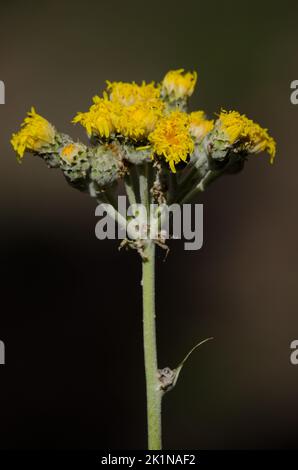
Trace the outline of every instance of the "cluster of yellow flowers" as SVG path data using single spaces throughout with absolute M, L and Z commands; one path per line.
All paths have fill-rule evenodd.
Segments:
M 93 97 L 93 103 L 87 112 L 80 112 L 73 118 L 73 123 L 80 123 L 86 130 L 89 137 L 94 136 L 103 141 L 114 139 L 126 140 L 137 148 L 146 145 L 151 146 L 153 157 L 157 156 L 166 160 L 172 172 L 176 172 L 176 166 L 180 161 L 185 162 L 193 151 L 195 145 L 214 129 L 224 132 L 228 139 L 231 146 L 240 144 L 240 148 L 250 153 L 265 151 L 269 153 L 271 163 L 275 155 L 275 142 L 269 135 L 267 130 L 235 111 L 222 111 L 215 122 L 207 119 L 203 111 L 197 111 L 189 113 L 180 110 L 179 104 L 193 93 L 197 79 L 197 75 L 194 71 L 185 73 L 183 69 L 168 72 L 160 84 L 142 82 L 142 84 L 118 82 L 107 82 L 107 88 L 104 92 L 102 97 L 97 96 Z M 37 151 L 44 145 L 53 143 L 56 131 L 53 126 L 35 112 L 33 107 L 24 122 L 20 131 L 12 136 L 12 145 L 21 158 L 26 150 Z M 61 156 L 67 159 L 67 154 Z M 70 157 L 75 148 L 68 155 Z

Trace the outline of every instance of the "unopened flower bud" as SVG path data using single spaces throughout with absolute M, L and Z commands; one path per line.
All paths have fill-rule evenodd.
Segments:
M 122 161 L 118 152 L 119 150 L 117 146 L 109 145 L 100 145 L 92 150 L 91 153 L 90 163 L 91 165 L 90 178 L 95 184 L 99 190 L 103 190 L 113 185 L 123 174 L 123 166 Z
M 85 190 L 88 186 L 88 177 L 90 166 L 90 159 L 88 153 L 88 148 L 84 145 L 80 143 L 76 143 L 70 140 L 67 136 L 63 136 L 64 143 L 59 149 L 60 167 L 69 183 L 81 190 Z

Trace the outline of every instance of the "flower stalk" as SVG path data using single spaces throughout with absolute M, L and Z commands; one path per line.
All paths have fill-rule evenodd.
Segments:
M 155 243 L 149 243 L 145 250 L 146 257 L 142 261 L 142 279 L 143 301 L 143 331 L 144 351 L 147 401 L 147 415 L 148 447 L 149 450 L 160 450 L 162 446 L 161 415 L 161 409 L 162 391 L 158 379 L 157 344 L 156 345 L 155 303 Z

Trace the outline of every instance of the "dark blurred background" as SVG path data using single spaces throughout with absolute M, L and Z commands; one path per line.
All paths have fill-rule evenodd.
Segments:
M 269 129 L 279 145 L 276 163 L 272 166 L 265 155 L 252 157 L 241 174 L 223 178 L 211 187 L 201 199 L 204 204 L 204 247 L 198 252 L 184 251 L 182 242 L 173 242 L 168 260 L 163 262 L 164 252 L 158 251 L 157 298 L 158 334 L 160 366 L 175 366 L 197 341 L 212 335 L 216 339 L 196 351 L 183 371 L 176 389 L 164 398 L 164 448 L 232 449 L 245 448 L 297 448 L 298 368 L 290 364 L 290 342 L 298 337 L 297 294 L 298 261 L 297 178 L 298 107 L 290 103 L 290 82 L 297 78 L 298 2 L 278 2 L 252 0 L 248 3 L 187 1 L 55 1 L 1 1 L 0 77 L 6 84 L 6 104 L 0 106 L 1 242 L 1 296 L 0 339 L 5 342 L 7 365 L 0 367 L 0 449 L 41 449 L 144 448 L 146 444 L 140 277 L 140 260 L 134 252 L 117 251 L 118 242 L 96 240 L 95 235 L 95 201 L 67 186 L 60 172 L 48 170 L 41 160 L 28 156 L 20 166 L 8 141 L 32 105 L 62 131 L 85 140 L 84 130 L 69 123 L 76 112 L 86 110 L 94 94 L 102 92 L 106 80 L 160 80 L 168 70 L 182 67 L 199 72 L 198 85 L 191 101 L 191 109 L 204 109 L 211 115 L 222 107 L 239 110 Z

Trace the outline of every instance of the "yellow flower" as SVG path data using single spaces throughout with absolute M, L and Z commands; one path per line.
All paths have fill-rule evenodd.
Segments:
M 205 135 L 213 129 L 214 125 L 214 121 L 212 120 L 207 120 L 203 111 L 198 111 L 190 113 L 190 127 L 189 125 L 190 134 L 198 141 L 202 140 Z
M 162 83 L 162 90 L 163 94 L 168 95 L 171 101 L 177 100 L 191 96 L 194 90 L 195 85 L 197 81 L 197 72 L 188 72 L 184 73 L 184 69 L 177 69 L 179 70 L 169 71 L 165 76 Z
M 73 120 L 74 123 L 80 122 L 86 129 L 89 136 L 94 135 L 107 138 L 113 133 L 117 133 L 134 140 L 143 139 L 153 130 L 158 120 L 162 115 L 164 108 L 164 104 L 157 96 L 156 91 L 152 84 L 139 86 L 135 84 L 123 83 L 109 83 L 109 87 L 111 91 L 111 101 L 105 91 L 103 98 L 96 96 L 92 99 L 94 103 L 86 113 L 78 113 Z
M 60 158 L 66 162 L 66 163 L 71 164 L 73 163 L 75 158 L 81 150 L 82 152 L 84 147 L 80 144 L 76 143 L 69 143 L 64 146 L 60 151 Z
M 86 130 L 89 137 L 92 135 L 96 135 L 107 138 L 115 131 L 115 126 L 114 124 L 115 118 L 119 112 L 119 105 L 113 102 L 109 101 L 107 96 L 105 94 L 103 99 L 97 96 L 93 97 L 93 104 L 90 108 L 88 112 L 83 113 L 79 112 L 75 117 L 72 122 L 75 123 L 80 123 Z
M 135 140 L 142 140 L 148 137 L 148 134 L 153 131 L 158 121 L 162 116 L 164 104 L 160 101 L 155 106 L 145 103 L 140 103 L 127 107 L 123 107 L 116 119 L 115 125 L 116 125 L 117 132 L 125 137 Z
M 268 133 L 267 129 L 262 128 L 259 124 L 255 123 L 244 115 L 242 115 L 238 112 L 234 111 L 229 111 L 221 110 L 217 124 L 227 135 L 231 145 L 237 142 L 249 153 L 258 153 L 266 150 L 270 157 L 270 163 L 273 163 L 276 151 L 276 144 L 273 138 Z
M 147 84 L 143 81 L 141 85 L 137 85 L 136 83 L 117 82 L 113 82 L 107 81 L 107 88 L 110 95 L 110 100 L 123 106 L 129 106 L 137 104 L 147 102 L 145 103 L 153 102 L 153 104 L 159 99 L 160 95 L 160 89 L 154 86 L 154 82 Z
M 246 116 L 241 114 L 236 111 L 228 111 L 222 110 L 219 117 L 220 128 L 227 134 L 230 144 L 234 143 L 242 136 L 245 131 L 247 120 Z
M 55 140 L 55 136 L 56 132 L 54 127 L 44 118 L 36 113 L 35 109 L 32 107 L 30 112 L 27 113 L 27 116 L 21 126 L 21 130 L 17 133 L 12 135 L 11 142 L 12 146 L 19 156 L 20 160 L 22 158 L 26 150 L 33 151 L 37 151 L 49 144 L 53 144 Z
M 157 124 L 156 128 L 149 136 L 149 140 L 152 144 L 154 153 L 165 158 L 169 165 L 174 174 L 176 171 L 175 165 L 181 161 L 185 161 L 194 148 L 194 144 L 189 132 L 189 125 L 190 123 L 189 116 L 185 113 L 178 111 L 174 111 L 169 115 L 161 119 Z
M 114 113 L 113 120 L 117 132 L 125 137 L 135 140 L 141 140 L 147 137 L 149 133 L 153 130 L 158 120 L 162 115 L 164 107 L 164 103 L 160 99 L 160 89 L 155 87 L 154 83 L 146 84 L 144 81 L 140 86 L 135 83 L 115 82 L 111 82 L 107 81 L 111 102 L 118 106 L 117 113 Z

